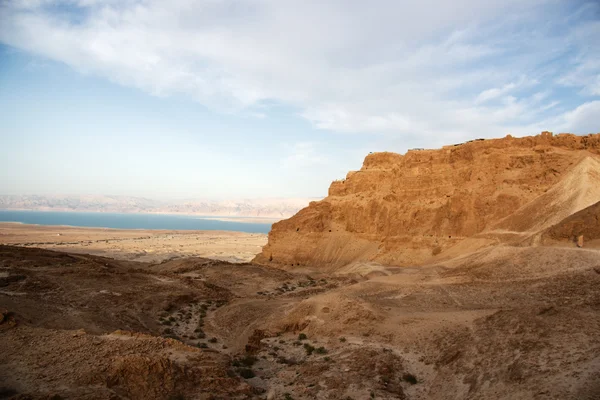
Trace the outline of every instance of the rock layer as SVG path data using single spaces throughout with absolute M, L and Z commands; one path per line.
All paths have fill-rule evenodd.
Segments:
M 359 261 L 372 261 L 393 265 L 416 265 L 436 256 L 466 238 L 488 231 L 513 231 L 521 234 L 537 232 L 600 200 L 600 151 L 600 134 L 582 136 L 545 132 L 534 137 L 478 140 L 434 150 L 412 150 L 403 155 L 388 152 L 368 154 L 360 171 L 349 172 L 346 179 L 331 183 L 328 197 L 303 209 L 291 218 L 274 224 L 267 244 L 254 262 L 274 264 L 288 268 L 317 266 L 324 269 L 338 267 Z M 540 215 L 539 210 L 551 215 Z

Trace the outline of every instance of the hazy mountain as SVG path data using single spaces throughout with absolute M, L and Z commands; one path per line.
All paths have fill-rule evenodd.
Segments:
M 288 218 L 317 198 L 282 198 L 248 199 L 216 201 L 196 199 L 184 200 L 157 200 L 138 197 L 120 196 L 86 195 L 75 196 L 69 195 L 0 195 L 0 209 L 11 210 L 75 211 L 129 213 L 174 213 L 213 216 L 228 216 L 278 218 Z

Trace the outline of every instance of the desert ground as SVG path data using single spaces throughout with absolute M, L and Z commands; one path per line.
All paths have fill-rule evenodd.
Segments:
M 371 264 L 336 274 L 290 272 L 267 266 L 188 257 L 151 263 L 19 246 L 0 246 L 0 397 L 20 399 L 366 399 L 599 399 L 600 391 L 600 260 L 599 249 L 582 249 L 571 243 L 556 242 L 548 246 L 495 246 L 452 261 L 411 268 Z
M 15 223 L 0 223 L 0 243 L 19 246 L 52 249 L 74 253 L 81 253 L 105 256 L 121 260 L 133 260 L 149 262 L 158 262 L 174 258 L 193 257 L 203 257 L 231 262 L 249 262 L 267 242 L 267 234 L 221 231 L 202 231 L 134 230 L 126 230 L 102 228 L 89 228 L 31 225 Z

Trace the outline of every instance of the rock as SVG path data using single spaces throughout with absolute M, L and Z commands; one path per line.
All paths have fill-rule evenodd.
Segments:
M 13 313 L 4 308 L 0 308 L 0 325 L 7 328 L 15 326 L 17 324 L 15 319 Z
M 592 155 L 600 155 L 600 134 L 581 136 L 566 134 L 554 135 L 547 132 L 539 136 L 475 141 L 435 150 L 410 151 L 404 155 L 386 152 L 369 154 L 359 171 L 349 173 L 345 180 L 333 181 L 326 199 L 312 203 L 291 218 L 274 224 L 270 233 L 268 243 L 254 261 L 261 264 L 273 264 L 291 270 L 298 266 L 334 269 L 354 262 L 371 261 L 391 265 L 416 265 L 487 229 L 520 232 L 541 231 L 561 221 L 575 210 L 584 208 L 600 200 L 600 160 Z
M 546 238 L 556 240 L 572 240 L 576 237 L 576 243 L 578 247 L 583 247 L 584 241 L 584 237 L 588 242 L 593 240 L 600 239 L 600 201 L 575 213 L 549 228 L 543 235 Z
M 256 354 L 260 350 L 261 346 L 261 340 L 268 337 L 272 337 L 273 335 L 266 332 L 267 331 L 256 329 L 258 330 L 254 330 L 253 334 L 249 337 L 248 342 L 245 347 L 245 351 L 249 354 Z

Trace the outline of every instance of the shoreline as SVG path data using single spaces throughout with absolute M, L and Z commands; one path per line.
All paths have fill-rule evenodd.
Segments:
M 272 225 L 279 220 L 262 217 L 234 217 L 212 216 L 201 216 L 182 214 L 132 213 L 112 213 L 106 212 L 72 211 L 12 210 L 1 209 L 0 214 L 0 223 L 18 223 L 31 225 L 65 227 L 129 230 L 178 231 L 224 231 L 268 234 Z
M 0 230 L 4 224 L 11 225 L 15 225 L 25 227 L 30 227 L 64 229 L 76 229 L 89 230 L 112 231 L 119 232 L 134 231 L 138 232 L 143 231 L 148 231 L 156 233 L 176 233 L 180 234 L 187 233 L 193 234 L 194 233 L 216 233 L 220 234 L 237 233 L 252 235 L 267 235 L 266 233 L 256 232 L 249 232 L 229 230 L 189 229 L 168 229 L 158 228 L 154 229 L 150 228 L 120 228 L 100 227 L 90 226 L 64 225 L 55 225 L 27 223 L 16 221 L 0 221 Z

